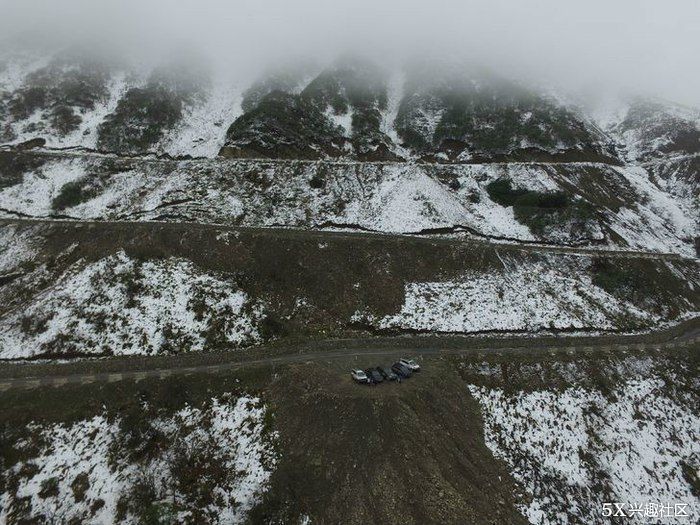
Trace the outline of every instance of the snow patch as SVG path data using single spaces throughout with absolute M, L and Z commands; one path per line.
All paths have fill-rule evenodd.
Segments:
M 481 405 L 486 443 L 493 454 L 508 464 L 514 477 L 532 497 L 532 502 L 521 506 L 522 511 L 532 524 L 609 523 L 602 515 L 604 502 L 669 504 L 688 503 L 688 523 L 696 522 L 700 515 L 700 502 L 683 476 L 682 462 L 696 465 L 700 452 L 700 420 L 689 398 L 683 404 L 663 394 L 664 380 L 657 377 L 631 379 L 618 385 L 608 397 L 598 390 L 574 387 L 559 391 L 541 390 L 511 393 L 472 385 L 468 388 Z M 626 523 L 649 523 L 651 518 L 635 516 L 626 518 Z M 677 523 L 676 519 L 663 519 L 659 523 Z
M 172 508 L 177 521 L 198 516 L 208 523 L 228 524 L 241 522 L 265 490 L 276 460 L 273 448 L 274 436 L 265 436 L 264 418 L 266 410 L 258 398 L 245 396 L 236 399 L 213 399 L 202 408 L 186 407 L 173 415 L 156 417 L 148 423 L 154 431 L 162 433 L 165 446 L 158 450 L 156 457 L 136 464 L 123 443 L 125 436 L 120 419 L 112 420 L 103 414 L 68 425 L 31 423 L 28 427 L 30 438 L 14 443 L 13 447 L 29 457 L 12 466 L 6 475 L 16 480 L 16 486 L 8 485 L 0 498 L 0 522 L 5 523 L 20 498 L 28 498 L 25 514 L 41 521 L 107 523 L 117 523 L 117 502 L 136 488 L 137 482 L 150 482 L 155 492 L 155 500 Z M 200 508 L 179 490 L 177 459 L 180 454 L 203 453 L 225 472 L 223 479 L 216 477 L 212 492 L 212 503 L 206 508 Z M 82 476 L 86 488 L 82 497 L 75 496 L 74 484 Z M 125 523 L 138 523 L 138 519 L 129 508 Z
M 222 344 L 233 347 L 254 344 L 262 339 L 256 327 L 263 316 L 262 305 L 252 300 L 226 276 L 202 273 L 191 262 L 176 258 L 141 262 L 130 258 L 123 252 L 86 265 L 77 263 L 67 271 L 52 288 L 39 293 L 20 311 L 7 313 L 0 321 L 0 358 L 26 358 L 49 351 L 53 354 L 72 353 L 113 355 L 168 353 L 203 350 L 207 345 Z
M 369 322 L 381 329 L 396 328 L 421 331 L 466 333 L 492 331 L 587 330 L 614 330 L 631 321 L 646 325 L 660 321 L 658 315 L 642 310 L 630 303 L 615 297 L 593 284 L 584 267 L 578 262 L 561 265 L 562 259 L 545 258 L 544 262 L 521 262 L 502 258 L 504 266 L 503 270 L 486 273 L 469 272 L 457 280 L 406 283 L 404 303 L 399 313 L 376 319 L 372 315 L 366 316 Z M 361 320 L 364 314 L 356 312 L 354 320 Z
M 0 207 L 17 213 L 38 216 L 46 216 L 53 213 L 52 204 L 54 198 L 58 195 L 65 184 L 81 178 L 86 175 L 85 165 L 82 159 L 65 159 L 49 163 L 33 172 L 24 173 L 22 182 L 11 186 L 0 189 Z

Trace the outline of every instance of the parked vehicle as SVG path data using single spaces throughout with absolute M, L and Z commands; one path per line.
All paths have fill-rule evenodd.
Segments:
M 366 375 L 368 376 L 371 382 L 377 384 L 383 382 L 383 376 L 375 369 L 371 368 L 366 370 L 365 371 Z
M 398 379 L 398 376 L 388 367 L 376 367 L 376 371 L 386 380 L 393 381 Z
M 414 360 L 410 359 L 405 359 L 403 358 L 399 360 L 399 363 L 411 369 L 411 371 L 416 372 L 420 371 L 420 365 L 417 364 Z
M 397 362 L 392 365 L 391 370 L 396 373 L 399 377 L 404 378 L 409 378 L 412 374 L 412 370 L 399 362 Z
M 369 384 L 370 380 L 367 375 L 363 370 L 351 370 L 351 378 L 358 383 L 365 384 Z

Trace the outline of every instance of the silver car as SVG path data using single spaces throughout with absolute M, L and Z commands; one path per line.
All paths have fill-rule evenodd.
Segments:
M 421 367 L 414 361 L 415 360 L 402 358 L 398 362 L 407 367 L 414 372 L 416 372 L 420 371 Z
M 353 380 L 359 383 L 363 383 L 366 384 L 370 382 L 370 381 L 366 373 L 362 370 L 357 369 L 355 370 L 351 370 L 351 376 Z

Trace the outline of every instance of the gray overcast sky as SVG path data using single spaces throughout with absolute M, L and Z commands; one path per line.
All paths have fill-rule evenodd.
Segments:
M 139 46 L 167 46 L 177 41 L 204 50 L 223 63 L 237 64 L 275 60 L 290 54 L 319 54 L 325 57 L 351 49 L 394 58 L 419 51 L 467 58 L 488 64 L 503 74 L 547 80 L 586 90 L 627 89 L 655 94 L 684 103 L 700 106 L 700 0 L 582 0 L 575 2 L 567 0 L 388 0 L 359 0 L 338 2 L 323 0 L 0 0 L 3 15 L 0 25 L 4 35 L 29 29 L 75 36 L 116 35 Z

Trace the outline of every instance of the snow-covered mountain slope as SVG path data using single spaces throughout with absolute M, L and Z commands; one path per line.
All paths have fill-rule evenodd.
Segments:
M 621 156 L 630 163 L 644 168 L 655 185 L 666 192 L 690 211 L 697 224 L 700 219 L 700 111 L 661 100 L 637 98 L 614 106 L 615 110 L 606 112 L 598 116 L 599 123 L 620 146 Z M 700 247 L 697 234 L 695 244 Z
M 0 152 L 0 207 L 6 215 L 39 217 L 64 216 L 83 219 L 196 221 L 247 226 L 269 226 L 308 228 L 347 227 L 391 233 L 412 233 L 460 230 L 479 236 L 518 241 L 616 248 L 629 248 L 694 255 L 693 239 L 698 235 L 695 212 L 654 183 L 644 169 L 591 163 L 525 163 L 442 165 L 398 163 L 294 163 L 254 161 L 143 161 L 94 156 L 62 156 Z
M 629 329 L 634 326 L 657 325 L 663 323 L 664 308 L 634 300 L 631 288 L 626 296 L 605 285 L 598 273 L 588 274 L 589 261 L 545 257 L 535 263 L 503 255 L 503 270 L 486 273 L 467 271 L 458 279 L 428 282 L 412 282 L 406 284 L 404 303 L 398 313 L 379 318 L 362 312 L 357 313 L 356 319 L 379 329 L 397 328 L 429 333 L 510 331 L 535 332 L 548 329 L 574 331 L 595 326 L 603 330 Z M 700 282 L 694 282 L 695 276 L 687 275 L 690 280 L 686 292 L 690 297 Z M 666 272 L 684 272 L 669 262 Z
M 47 147 L 79 147 L 131 153 L 156 152 L 174 155 L 215 156 L 224 143 L 226 127 L 240 114 L 241 87 L 227 76 L 209 72 L 196 65 L 175 63 L 154 67 L 61 52 L 53 56 L 13 55 L 0 62 L 0 141 L 7 144 L 19 144 L 35 138 L 45 139 Z
M 298 94 L 293 91 L 293 85 L 285 75 L 280 82 L 274 75 L 265 85 L 276 88 L 271 90 L 254 89 L 256 106 L 246 100 L 248 109 L 245 115 L 232 124 L 227 133 L 227 140 L 221 155 L 232 157 L 321 158 L 328 156 L 378 160 L 393 160 L 398 157 L 391 152 L 395 146 L 382 128 L 383 118 L 387 108 L 387 85 L 385 75 L 377 66 L 362 61 L 345 59 L 336 63 L 316 76 Z
M 696 221 L 700 221 L 700 155 L 693 155 L 658 161 L 652 161 L 646 165 L 647 171 L 652 175 L 652 179 L 659 188 L 663 189 L 690 212 Z M 695 241 L 698 243 L 698 236 Z
M 469 334 L 489 332 L 554 333 L 627 333 L 654 329 L 679 322 L 700 312 L 700 279 L 698 263 L 689 259 L 659 260 L 642 257 L 541 253 L 514 246 L 406 237 L 363 236 L 260 230 L 230 230 L 222 227 L 181 224 L 97 223 L 4 224 L 0 238 L 0 359 L 57 358 L 110 355 L 175 354 L 193 351 L 234 351 L 244 346 L 289 337 L 346 337 L 350 334 L 427 332 Z
M 274 435 L 265 427 L 266 408 L 257 397 L 224 395 L 200 407 L 187 406 L 171 414 L 162 414 L 144 404 L 136 416 L 103 414 L 69 423 L 31 423 L 12 442 L 16 462 L 3 472 L 3 487 L 0 496 L 0 520 L 4 523 L 36 522 L 87 523 L 143 523 L 152 519 L 222 524 L 243 522 L 251 508 L 262 498 L 275 465 Z M 210 474 L 205 478 L 191 475 L 193 466 Z M 137 418 L 144 418 L 142 424 L 134 424 Z
M 341 58 L 324 67 L 301 64 L 271 70 L 256 81 L 204 68 L 199 57 L 186 57 L 164 64 L 138 64 L 64 50 L 52 55 L 12 54 L 0 59 L 0 140 L 16 144 L 34 138 L 44 138 L 49 146 L 79 146 L 123 152 L 152 152 L 197 156 L 215 156 L 225 144 L 224 154 L 237 156 L 309 158 L 337 157 L 373 160 L 416 158 L 437 161 L 531 160 L 620 161 L 615 142 L 623 144 L 626 158 L 635 161 L 662 154 L 698 152 L 697 111 L 659 102 L 636 101 L 599 126 L 581 109 L 550 93 L 501 78 L 485 69 L 460 64 L 426 63 L 386 68 L 358 58 Z
M 452 160 L 495 159 L 511 156 L 524 158 L 542 156 L 566 157 L 570 160 L 614 160 L 615 154 L 609 139 L 575 110 L 544 94 L 498 77 L 482 68 L 438 65 L 432 62 L 409 67 L 395 123 L 395 127 L 403 142 L 422 155 Z
M 72 146 L 109 151 L 117 155 L 165 154 L 185 156 L 393 162 L 385 167 L 370 164 L 273 166 L 263 163 L 173 163 L 159 168 L 148 162 L 125 165 L 115 159 L 108 168 L 90 161 L 47 162 L 43 167 L 24 166 L 18 157 L 0 158 L 0 208 L 33 216 L 60 213 L 82 218 L 173 217 L 240 224 L 315 227 L 336 224 L 402 233 L 461 227 L 476 234 L 516 240 L 604 246 L 621 246 L 694 255 L 699 228 L 698 112 L 659 102 L 635 101 L 611 118 L 596 119 L 559 97 L 512 82 L 477 67 L 412 63 L 402 69 L 385 70 L 365 60 L 344 57 L 323 68 L 306 66 L 272 72 L 255 82 L 235 81 L 185 56 L 177 62 L 137 67 L 63 52 L 50 57 L 21 56 L 7 59 L 0 67 L 0 117 L 3 141 L 16 147 L 30 139 L 49 148 Z
M 30 357 L 34 355 L 149 354 L 195 351 L 218 345 L 242 346 L 261 341 L 257 327 L 263 316 L 263 306 L 254 302 L 228 278 L 199 271 L 188 261 L 173 259 L 158 261 L 137 261 L 120 252 L 115 255 L 89 264 L 79 262 L 72 266 L 44 292 L 34 297 L 30 305 L 5 315 L 0 330 L 0 358 Z
M 631 161 L 645 161 L 700 154 L 700 111 L 661 100 L 645 99 L 639 98 L 623 104 L 604 119 L 601 125 L 618 141 L 622 144 L 624 155 Z
M 697 389 L 691 385 L 695 378 L 686 361 L 659 357 L 613 358 L 592 362 L 586 361 L 484 364 L 470 363 L 463 370 L 471 393 L 479 402 L 483 418 L 486 444 L 496 457 L 504 460 L 525 495 L 519 506 L 530 523 L 539 525 L 584 523 L 597 524 L 610 523 L 604 504 L 615 511 L 614 502 L 620 505 L 626 523 L 696 523 L 700 515 L 700 501 L 696 490 L 700 432 Z
M 578 160 L 618 162 L 612 140 L 576 109 L 562 104 L 558 99 L 498 77 L 481 69 L 450 65 L 409 66 L 407 71 L 383 71 L 367 61 L 344 59 L 322 71 L 298 94 L 291 94 L 281 81 L 282 91 L 258 97 L 258 105 L 246 111 L 246 115 L 231 126 L 223 154 L 238 157 L 284 157 L 308 158 L 339 157 L 372 160 L 417 159 L 447 162 L 504 160 L 510 158 L 524 160 Z

